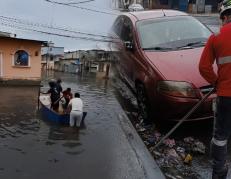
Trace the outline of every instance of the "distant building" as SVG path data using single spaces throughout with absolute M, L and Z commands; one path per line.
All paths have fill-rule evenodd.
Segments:
M 128 5 L 135 3 L 141 4 L 145 9 L 161 9 L 159 8 L 166 9 L 175 9 L 187 12 L 194 13 L 215 12 L 217 12 L 218 6 L 218 2 L 221 0 L 118 0 L 119 3 L 117 4 L 124 4 L 120 6 L 123 6 L 125 10 L 126 8 L 127 10 Z
M 72 73 L 76 73 L 81 72 L 84 70 L 86 70 L 90 72 L 105 71 L 106 67 L 104 64 L 106 64 L 106 62 L 110 62 L 110 52 L 102 50 L 77 50 L 79 51 L 65 52 L 64 54 L 64 58 L 60 59 L 60 60 L 55 62 L 54 68 L 56 71 L 60 71 Z
M 62 58 L 64 58 L 64 47 L 55 47 L 53 43 L 48 43 L 47 46 L 42 47 L 42 52 L 41 50 L 42 58 L 42 69 L 45 70 L 52 70 L 54 69 L 54 65 L 56 61 L 58 61 Z
M 31 85 L 40 83 L 41 73 L 41 47 L 45 42 L 35 40 L 27 39 L 23 39 L 12 37 L 8 34 L 0 32 L 0 84 L 23 84 L 21 85 L 27 84 Z

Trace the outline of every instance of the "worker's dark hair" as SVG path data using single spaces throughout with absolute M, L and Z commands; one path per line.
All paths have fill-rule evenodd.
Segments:
M 67 91 L 71 91 L 71 88 L 67 88 Z
M 79 93 L 75 93 L 75 97 L 78 98 L 80 98 L 80 94 Z
M 220 15 L 220 19 L 223 20 L 224 20 L 224 17 L 227 16 L 231 16 L 231 9 L 228 9 L 226 10 L 222 13 Z
M 57 80 L 57 83 L 61 83 L 62 81 L 59 77 Z
M 55 82 L 51 81 L 48 83 L 51 88 L 55 86 Z

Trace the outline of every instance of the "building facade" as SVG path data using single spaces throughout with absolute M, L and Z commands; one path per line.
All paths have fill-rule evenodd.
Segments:
M 21 39 L 13 37 L 2 35 L 4 36 L 0 36 L 0 84 L 22 84 L 20 85 L 27 84 L 31 85 L 34 84 L 38 84 L 40 83 L 41 75 L 41 47 L 44 42 L 40 41 L 33 40 L 27 39 Z
M 145 9 L 161 9 L 159 8 L 168 9 L 175 9 L 187 12 L 194 13 L 217 12 L 219 0 L 118 0 L 119 4 L 118 7 L 127 9 L 128 6 L 133 3 L 137 3 L 142 5 Z
M 47 45 L 47 46 L 42 47 L 41 51 L 42 57 L 42 69 L 45 70 L 53 70 L 54 68 L 55 62 L 61 60 L 59 59 L 64 58 L 64 47 L 55 47 L 53 43 L 49 42 Z
M 54 70 L 59 71 L 73 73 L 78 73 L 83 71 L 84 70 L 91 72 L 101 72 L 106 71 L 106 66 L 107 62 L 110 62 L 110 52 L 109 52 L 102 50 L 80 50 L 76 51 L 70 52 L 65 52 L 64 54 L 64 58 L 59 60 L 60 61 L 56 61 L 54 66 Z

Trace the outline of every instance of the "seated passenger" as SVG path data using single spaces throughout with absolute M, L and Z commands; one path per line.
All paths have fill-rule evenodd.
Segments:
M 62 92 L 63 94 L 63 96 L 65 100 L 65 104 L 63 106 L 64 110 L 65 108 L 66 110 L 69 103 L 69 101 L 73 98 L 73 94 L 71 92 L 71 88 L 67 88 L 66 90 Z

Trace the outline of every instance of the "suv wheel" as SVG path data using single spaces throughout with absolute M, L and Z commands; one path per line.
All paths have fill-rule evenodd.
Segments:
M 138 110 L 139 114 L 142 118 L 144 123 L 150 123 L 149 116 L 149 104 L 147 96 L 144 85 L 140 83 L 136 84 L 136 95 L 138 106 Z

